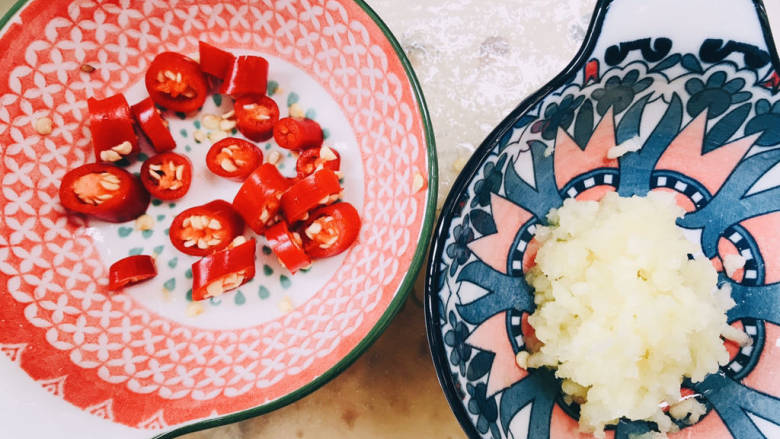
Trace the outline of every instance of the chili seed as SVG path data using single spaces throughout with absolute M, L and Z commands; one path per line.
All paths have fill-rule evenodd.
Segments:
M 129 141 L 125 141 L 111 148 L 114 152 L 115 151 L 120 154 L 125 155 L 129 154 L 132 150 L 132 145 Z
M 232 172 L 236 172 L 238 169 L 232 160 L 228 158 L 224 158 L 220 163 L 220 167 L 227 172 L 232 173 Z
M 38 119 L 34 121 L 34 128 L 38 134 L 45 135 L 50 134 L 53 130 L 53 123 L 51 119 L 47 117 L 43 117 Z
M 100 156 L 101 160 L 109 162 L 113 162 L 121 160 L 122 156 L 116 152 L 112 150 L 103 150 L 105 151 L 101 151 Z

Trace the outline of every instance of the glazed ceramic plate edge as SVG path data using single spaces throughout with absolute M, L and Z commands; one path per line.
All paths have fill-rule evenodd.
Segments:
M 276 410 L 300 399 L 332 380 L 358 359 L 376 340 L 387 328 L 405 301 L 424 260 L 433 225 L 438 187 L 438 167 L 434 134 L 426 102 L 419 81 L 403 49 L 389 28 L 373 9 L 363 0 L 354 0 L 379 28 L 388 40 L 402 64 L 418 106 L 426 141 L 428 168 L 427 195 L 424 218 L 417 245 L 412 261 L 393 299 L 375 325 L 357 345 L 346 356 L 324 373 L 306 385 L 280 398 L 254 408 L 180 426 L 171 431 L 157 435 L 154 439 L 169 439 L 193 432 L 237 422 Z M 0 19 L 0 36 L 4 33 L 8 25 L 30 0 L 17 0 Z

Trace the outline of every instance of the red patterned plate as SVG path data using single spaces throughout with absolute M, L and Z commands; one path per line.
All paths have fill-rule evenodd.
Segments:
M 264 413 L 296 400 L 332 378 L 354 360 L 381 333 L 400 306 L 421 263 L 435 207 L 436 165 L 432 132 L 418 84 L 398 44 L 378 17 L 360 0 L 158 1 L 57 2 L 34 0 L 18 6 L 3 19 L 0 35 L 0 177 L 2 181 L 0 228 L 0 324 L 0 374 L 9 386 L 0 397 L 8 437 L 85 437 L 137 438 L 162 433 L 167 437 Z M 148 211 L 154 227 L 143 231 L 133 222 L 114 225 L 65 214 L 56 193 L 64 172 L 92 159 L 85 98 L 124 92 L 131 104 L 146 97 L 143 76 L 154 55 L 165 50 L 195 55 L 199 39 L 233 51 L 263 54 L 270 62 L 268 94 L 278 103 L 282 114 L 306 114 L 325 128 L 326 143 L 341 153 L 346 200 L 357 206 L 364 223 L 358 242 L 345 254 L 315 264 L 311 270 L 292 276 L 278 264 L 267 247 L 260 246 L 257 277 L 239 290 L 201 304 L 191 302 L 191 264 L 196 259 L 179 253 L 168 243 L 167 230 L 176 212 L 216 198 L 231 199 L 239 184 L 213 176 L 202 163 L 216 133 L 204 115 L 223 115 L 233 107 L 230 97 L 214 94 L 197 115 L 165 113 L 178 147 L 196 165 L 191 193 L 176 202 L 153 201 Z M 160 275 L 153 280 L 115 295 L 106 291 L 107 266 L 126 255 L 155 254 Z M 295 158 L 272 141 L 260 144 L 266 157 L 280 155 L 282 173 L 295 174 Z M 53 120 L 53 131 L 45 136 L 34 129 L 41 117 Z M 35 422 L 46 412 L 47 422 Z

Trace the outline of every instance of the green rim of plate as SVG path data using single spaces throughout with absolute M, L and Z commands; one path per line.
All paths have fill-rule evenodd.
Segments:
M 354 0 L 376 24 L 390 43 L 403 66 L 417 102 L 425 133 L 428 162 L 428 196 L 426 202 L 424 219 L 416 251 L 407 273 L 402 280 L 395 297 L 374 326 L 358 344 L 343 358 L 331 368 L 307 384 L 271 402 L 249 409 L 181 426 L 171 431 L 160 434 L 154 439 L 171 439 L 188 433 L 238 422 L 270 412 L 290 404 L 313 392 L 336 377 L 358 359 L 378 338 L 387 328 L 404 303 L 420 269 L 424 261 L 433 226 L 438 188 L 438 166 L 433 128 L 425 99 L 418 79 L 402 47 L 385 23 L 371 7 L 362 0 Z M 18 0 L 0 20 L 0 35 L 11 19 L 29 0 Z

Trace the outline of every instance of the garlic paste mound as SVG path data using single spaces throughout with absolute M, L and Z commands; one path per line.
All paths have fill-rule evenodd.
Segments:
M 717 289 L 717 274 L 711 263 L 674 223 L 685 212 L 675 204 L 673 196 L 663 193 L 651 193 L 646 197 L 623 198 L 611 192 L 598 202 L 567 199 L 561 208 L 551 211 L 548 216 L 550 226 L 539 228 L 536 236 L 540 244 L 534 265 L 525 278 L 535 290 L 536 309 L 528 320 L 543 345 L 527 359 L 529 368 L 548 367 L 555 369 L 566 397 L 581 404 L 580 429 L 604 437 L 603 428 L 622 417 L 657 422 L 660 432 L 673 431 L 676 427 L 661 409 L 662 403 L 675 404 L 680 400 L 680 386 L 685 376 L 698 383 L 730 360 L 721 338 L 727 327 L 726 311 L 734 305 L 727 291 Z

